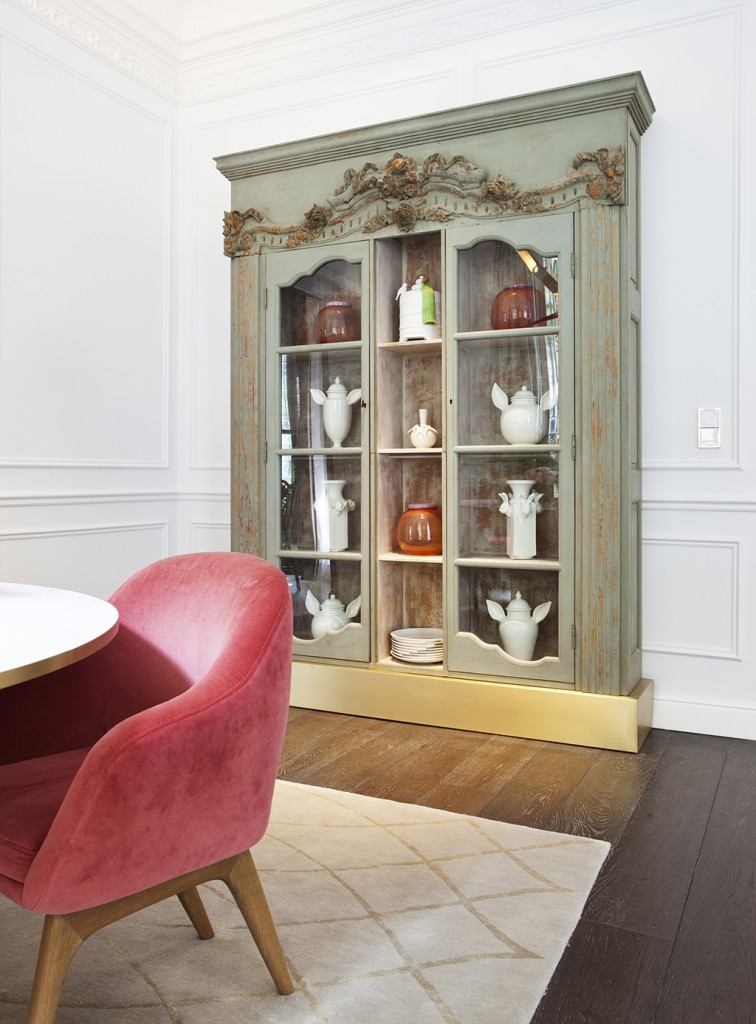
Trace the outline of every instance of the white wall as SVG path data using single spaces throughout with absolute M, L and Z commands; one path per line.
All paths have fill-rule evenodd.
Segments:
M 177 110 L 175 101 L 146 86 L 134 74 L 136 64 L 104 60 L 82 22 L 67 25 L 51 6 L 0 2 L 0 574 L 1 578 L 57 584 L 108 595 L 133 569 L 172 550 L 176 542 L 174 381 L 176 342 L 172 313 L 175 272 L 172 268 Z
M 177 4 L 141 5 L 162 27 L 131 14 L 130 63 L 112 42 L 118 0 L 89 3 L 74 27 L 101 6 L 103 45 L 88 45 L 69 28 L 52 25 L 51 6 L 38 0 L 1 0 L 0 193 L 4 229 L 0 255 L 0 457 L 5 500 L 0 499 L 0 575 L 51 579 L 99 592 L 128 565 L 162 550 L 222 547 L 228 544 L 228 367 L 229 265 L 221 249 L 221 212 L 229 207 L 229 189 L 211 161 L 214 155 L 628 71 L 642 70 L 658 111 L 643 142 L 644 674 L 656 680 L 656 726 L 756 738 L 756 586 L 756 434 L 747 424 L 748 384 L 756 378 L 749 282 L 754 279 L 754 205 L 747 172 L 754 162 L 754 77 L 745 56 L 756 46 L 753 3 L 734 0 L 459 0 L 289 2 L 288 15 L 267 17 L 237 0 L 214 0 L 212 32 L 207 5 L 189 0 L 183 5 L 183 42 L 176 41 Z M 723 448 L 703 451 L 696 446 L 696 410 L 703 405 L 723 408 Z M 142 372 L 149 408 L 134 422 L 135 375 Z M 36 128 L 17 106 L 21 86 L 32 90 Z M 154 48 L 139 50 L 137 36 L 148 30 Z

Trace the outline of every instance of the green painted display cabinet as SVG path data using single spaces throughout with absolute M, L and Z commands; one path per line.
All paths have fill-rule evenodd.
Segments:
M 635 73 L 218 158 L 218 168 L 232 183 L 233 211 L 225 215 L 225 251 L 232 261 L 233 548 L 262 555 L 282 568 L 289 580 L 294 612 L 292 704 L 316 709 L 632 751 L 638 750 L 650 726 L 652 685 L 641 677 L 639 586 L 640 522 L 639 382 L 639 144 L 654 109 L 641 74 Z

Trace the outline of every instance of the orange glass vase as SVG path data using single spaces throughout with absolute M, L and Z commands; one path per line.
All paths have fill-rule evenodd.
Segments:
M 397 539 L 399 547 L 404 554 L 427 556 L 442 554 L 442 524 L 438 504 L 409 504 L 406 510 L 399 519 L 397 527 Z

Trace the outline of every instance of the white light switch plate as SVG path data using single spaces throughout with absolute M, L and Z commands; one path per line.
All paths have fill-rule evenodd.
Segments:
M 721 448 L 721 408 L 706 407 L 698 409 L 698 448 Z

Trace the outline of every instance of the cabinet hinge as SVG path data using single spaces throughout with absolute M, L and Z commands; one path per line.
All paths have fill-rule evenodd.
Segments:
M 268 310 L 267 309 L 268 305 L 268 291 L 267 286 L 264 290 L 264 309 Z
M 267 463 L 268 459 L 268 443 L 266 440 L 264 443 L 264 463 Z
M 577 631 L 576 624 L 572 623 L 572 647 L 575 651 L 577 647 Z
M 577 452 L 577 448 L 576 435 L 573 434 L 571 443 L 572 451 L 572 461 L 576 461 Z
M 572 251 L 570 259 L 570 265 L 571 275 L 573 279 L 575 278 L 576 266 L 575 253 Z

